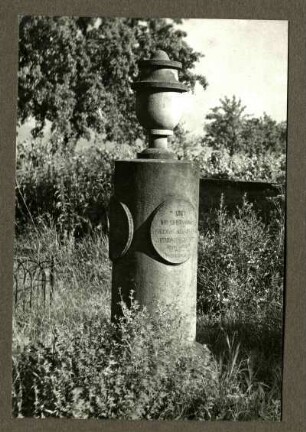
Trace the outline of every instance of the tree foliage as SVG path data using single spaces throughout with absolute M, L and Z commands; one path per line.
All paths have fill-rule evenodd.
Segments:
M 278 123 L 265 113 L 259 118 L 249 118 L 244 121 L 242 133 L 242 149 L 247 153 L 251 155 L 259 155 L 268 152 L 272 152 L 285 154 L 286 150 L 286 145 L 287 125 L 285 121 Z
M 278 123 L 265 113 L 259 118 L 248 116 L 245 112 L 245 107 L 241 100 L 233 96 L 231 99 L 227 97 L 220 99 L 220 105 L 213 108 L 206 117 L 207 122 L 204 127 L 205 134 L 202 143 L 208 145 L 217 150 L 226 149 L 232 157 L 234 153 L 241 151 L 249 155 L 259 155 L 269 151 L 281 153 L 285 153 L 286 141 L 286 122 L 282 122 Z
M 212 121 L 205 125 L 205 130 L 206 134 L 205 138 L 205 142 L 212 147 L 216 149 L 228 149 L 231 155 L 240 148 L 242 123 L 244 117 L 243 113 L 246 107 L 242 105 L 242 101 L 234 96 L 232 99 L 226 97 L 220 100 L 220 106 L 212 108 L 210 113 L 205 118 Z
M 197 81 L 205 88 L 207 84 L 204 76 L 192 73 L 191 70 L 201 54 L 194 51 L 185 41 L 186 33 L 178 29 L 179 20 L 153 19 L 57 17 L 25 16 L 20 19 L 19 54 L 18 124 L 21 124 L 30 117 L 34 117 L 37 125 L 33 130 L 33 136 L 40 136 L 47 120 L 51 122 L 52 139 L 57 147 L 61 145 L 67 146 L 68 141 L 73 143 L 81 137 L 89 138 L 91 130 L 119 143 L 131 143 L 137 138 L 143 137 L 142 129 L 136 119 L 133 93 L 129 86 L 138 74 L 137 61 L 142 58 L 147 58 L 157 49 L 165 49 L 172 60 L 181 61 L 183 68 L 180 80 L 192 90 Z

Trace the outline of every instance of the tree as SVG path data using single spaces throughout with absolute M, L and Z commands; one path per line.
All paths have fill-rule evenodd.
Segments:
M 258 155 L 269 151 L 270 152 L 286 154 L 286 135 L 287 127 L 286 122 L 282 122 L 278 123 L 265 113 L 259 118 L 251 118 L 245 119 L 242 129 L 242 148 L 245 153 L 252 155 L 254 154 Z
M 267 152 L 282 153 L 284 154 L 286 149 L 286 133 L 287 127 L 285 122 L 278 123 L 265 113 L 259 118 L 244 114 L 245 108 L 242 104 L 241 100 L 233 96 L 232 99 L 226 97 L 220 100 L 220 105 L 212 109 L 210 113 L 206 116 L 206 120 L 212 120 L 204 126 L 205 135 L 202 140 L 202 144 L 206 144 L 217 150 L 224 149 L 228 151 L 231 156 L 236 152 L 242 152 L 249 155 L 257 154 L 255 155 L 263 154 Z
M 143 138 L 143 131 L 136 119 L 133 93 L 129 86 L 138 74 L 137 62 L 141 58 L 148 58 L 155 49 L 165 49 L 172 60 L 181 61 L 183 67 L 181 79 L 191 90 L 197 81 L 205 88 L 207 84 L 205 77 L 190 72 L 194 65 L 201 55 L 188 46 L 184 39 L 187 35 L 175 26 L 182 21 L 161 19 L 101 18 L 52 17 L 26 17 L 20 19 L 19 54 L 18 119 L 20 124 L 30 117 L 35 117 L 36 126 L 33 130 L 33 136 L 41 135 L 47 119 L 52 123 L 52 139 L 56 146 L 67 147 L 68 143 L 74 144 L 80 137 L 89 138 L 91 130 L 119 143 L 132 143 L 138 138 Z
M 205 129 L 205 135 L 203 142 L 215 149 L 227 149 L 231 156 L 241 147 L 241 140 L 242 126 L 244 117 L 243 113 L 246 107 L 242 105 L 242 101 L 234 96 L 231 98 L 225 97 L 224 99 L 220 99 L 220 105 L 212 109 L 210 113 L 206 116 L 206 120 L 211 120 L 211 122 L 205 124 L 204 131 Z

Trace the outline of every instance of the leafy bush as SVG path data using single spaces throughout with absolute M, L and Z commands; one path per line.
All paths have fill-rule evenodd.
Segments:
M 249 150 L 238 149 L 232 154 L 227 147 L 218 145 L 218 150 L 208 145 L 205 140 L 198 136 L 194 136 L 179 126 L 176 130 L 170 146 L 179 159 L 186 159 L 194 162 L 198 169 L 202 177 L 221 178 L 234 180 L 253 181 L 265 181 L 279 183 L 285 183 L 286 165 L 286 160 L 285 147 L 280 150 L 276 148 L 264 148 L 265 140 L 263 139 L 261 145 L 261 150 L 252 152 L 252 141 L 249 145 Z
M 70 155 L 60 152 L 52 153 L 49 144 L 38 139 L 36 140 L 19 143 L 17 149 L 18 154 L 17 165 L 16 215 L 17 225 L 20 229 L 28 221 L 35 224 L 39 218 L 51 219 L 56 225 L 59 232 L 67 234 L 73 233 L 77 235 L 86 232 L 90 232 L 94 226 L 107 231 L 106 213 L 112 190 L 112 177 L 115 159 L 124 158 L 124 152 L 121 148 L 115 146 L 112 150 L 102 149 L 96 146 Z M 129 156 L 133 153 L 132 149 L 125 151 Z
M 242 357 L 239 343 L 233 338 L 226 337 L 226 346 L 216 359 L 205 346 L 183 344 L 176 332 L 176 318 L 171 309 L 161 307 L 151 316 L 132 299 L 130 309 L 122 302 L 123 316 L 117 324 L 112 324 L 100 314 L 90 317 L 69 328 L 63 324 L 55 328 L 50 342 L 29 343 L 13 357 L 13 415 L 20 417 L 59 417 L 115 419 L 204 420 L 250 420 L 259 419 L 278 420 L 280 415 L 279 382 L 269 386 L 257 379 L 251 355 Z
M 95 317 L 79 324 L 78 328 L 68 330 L 64 327 L 55 329 L 52 343 L 48 345 L 41 343 L 26 346 L 14 359 L 14 384 L 13 397 L 14 415 L 42 417 L 53 416 L 60 417 L 146 419 L 185 419 L 197 417 L 207 420 L 211 415 L 211 408 L 218 389 L 216 366 L 208 351 L 203 350 L 203 354 L 182 343 L 175 331 L 175 318 L 169 309 L 161 308 L 157 310 L 155 316 L 151 316 L 132 299 L 132 305 L 129 309 L 122 303 L 123 315 L 117 325 L 111 324 L 106 319 Z
M 260 321 L 260 316 L 266 325 L 271 319 L 274 324 L 281 325 L 284 266 L 284 223 L 283 216 L 279 215 L 279 221 L 274 220 L 271 229 L 263 224 L 254 211 L 251 204 L 244 200 L 242 207 L 237 210 L 237 214 L 229 216 L 221 201 L 220 208 L 217 212 L 215 221 L 200 235 L 198 274 L 198 310 L 202 313 L 213 315 L 218 319 L 226 319 L 245 322 L 253 317 Z
M 254 155 L 250 156 L 242 152 L 237 153 L 232 156 L 231 157 L 227 151 L 212 151 L 209 156 L 202 153 L 195 158 L 195 161 L 199 168 L 202 176 L 207 177 L 224 178 L 236 180 L 252 181 L 256 180 L 273 182 L 278 183 L 284 183 L 285 179 L 285 172 L 286 156 L 280 153 L 266 152 L 260 155 Z

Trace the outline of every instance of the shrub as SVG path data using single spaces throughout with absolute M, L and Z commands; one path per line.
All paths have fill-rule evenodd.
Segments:
M 21 228 L 24 223 L 29 221 L 35 224 L 38 218 L 51 219 L 56 224 L 58 231 L 66 235 L 72 233 L 78 236 L 85 232 L 91 232 L 95 226 L 107 231 L 107 210 L 112 190 L 112 179 L 114 160 L 121 158 L 128 154 L 132 154 L 133 150 L 125 150 L 115 145 L 112 150 L 103 149 L 97 146 L 72 154 L 68 154 L 60 152 L 52 153 L 49 144 L 37 139 L 32 141 L 18 143 L 16 203 L 16 215 L 17 227 Z
M 209 152 L 204 150 L 192 158 L 198 167 L 203 177 L 218 178 L 222 178 L 235 180 L 252 181 L 265 181 L 277 183 L 285 183 L 285 172 L 286 156 L 280 153 L 267 152 L 263 154 L 250 156 L 242 152 L 237 153 L 231 156 L 225 151 L 213 151 Z
M 286 157 L 285 152 L 270 149 L 265 151 L 263 150 L 255 154 L 250 154 L 248 151 L 238 150 L 231 156 L 229 150 L 222 148 L 216 150 L 209 146 L 204 146 L 201 142 L 201 138 L 185 132 L 179 127 L 170 145 L 172 149 L 176 154 L 179 159 L 185 159 L 193 161 L 199 170 L 202 177 L 231 179 L 232 180 L 255 181 L 265 181 L 277 183 L 284 183 L 286 170 Z
M 51 342 L 28 343 L 13 357 L 13 415 L 20 417 L 63 417 L 108 419 L 211 420 L 250 420 L 259 419 L 278 420 L 280 415 L 279 380 L 269 386 L 257 379 L 252 355 L 242 357 L 237 339 L 226 336 L 226 345 L 216 360 L 205 346 L 185 345 L 175 331 L 177 318 L 171 308 L 159 307 L 152 316 L 132 299 L 131 308 L 122 303 L 123 314 L 116 326 L 98 314 L 80 321 L 78 327 L 67 327 L 63 324 L 55 328 Z
M 242 207 L 237 210 L 237 214 L 229 216 L 221 201 L 220 208 L 217 212 L 214 224 L 206 228 L 205 232 L 201 234 L 199 246 L 198 281 L 198 312 L 215 316 L 218 319 L 225 319 L 243 321 L 253 319 L 262 320 L 266 323 L 273 319 L 272 327 L 281 320 L 284 270 L 284 233 L 283 218 L 280 219 L 278 225 L 274 219 L 273 224 L 273 230 L 269 230 L 258 217 L 254 211 L 251 204 L 244 200 Z
M 216 366 L 208 351 L 203 350 L 204 355 L 183 343 L 176 334 L 175 317 L 171 311 L 161 307 L 151 316 L 132 299 L 131 309 L 122 303 L 123 315 L 117 325 L 111 324 L 106 319 L 96 317 L 80 323 L 78 328 L 67 330 L 63 327 L 55 329 L 52 342 L 48 345 L 41 343 L 27 345 L 14 359 L 13 384 L 13 410 L 15 416 L 25 416 L 44 417 L 50 416 L 61 417 L 141 419 L 210 419 L 213 401 L 217 393 L 217 373 Z

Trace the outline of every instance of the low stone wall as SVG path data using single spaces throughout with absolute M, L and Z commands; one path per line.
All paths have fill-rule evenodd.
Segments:
M 199 217 L 201 221 L 212 209 L 219 208 L 220 204 L 221 196 L 223 193 L 224 205 L 230 213 L 236 211 L 237 207 L 241 205 L 243 201 L 243 197 L 246 195 L 248 201 L 253 203 L 255 211 L 265 220 L 270 216 L 272 208 L 275 208 L 275 202 L 284 207 L 285 200 L 284 196 L 285 186 L 267 182 L 233 181 L 234 180 L 200 178 L 200 196 Z

